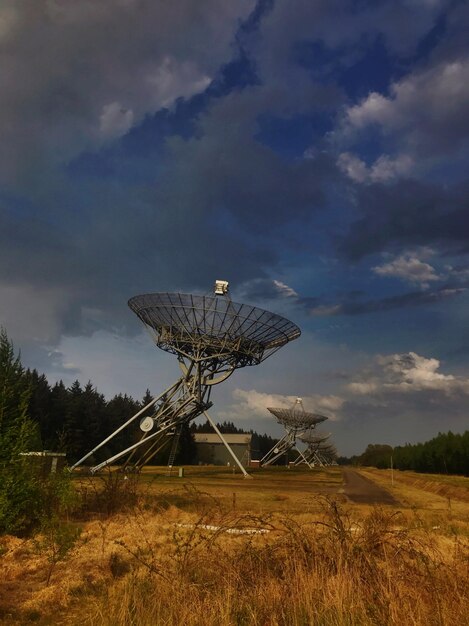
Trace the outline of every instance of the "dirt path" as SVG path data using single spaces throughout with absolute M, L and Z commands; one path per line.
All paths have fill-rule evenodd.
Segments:
M 386 490 L 354 470 L 348 469 L 343 469 L 344 485 L 344 492 L 348 499 L 354 503 L 369 504 L 385 504 L 394 505 L 398 504 L 394 497 Z

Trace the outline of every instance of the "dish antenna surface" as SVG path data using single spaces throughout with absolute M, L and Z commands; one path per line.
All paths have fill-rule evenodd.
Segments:
M 128 301 L 129 306 L 146 326 L 158 347 L 176 356 L 183 375 L 171 386 L 155 398 L 75 464 L 72 469 L 78 466 L 139 417 L 143 417 L 140 423 L 141 435 L 140 440 L 90 469 L 94 472 L 126 456 L 124 465 L 139 469 L 152 458 L 167 442 L 167 436 L 180 432 L 182 426 L 200 415 L 204 414 L 245 476 L 248 474 L 207 412 L 213 404 L 210 400 L 212 387 L 227 379 L 238 368 L 259 364 L 289 342 L 299 337 L 301 333 L 299 327 L 287 319 L 276 314 L 250 305 L 233 302 L 228 295 L 229 286 L 227 281 L 216 280 L 213 295 L 198 295 L 179 293 L 154 293 L 135 296 Z
M 308 464 L 303 454 L 296 446 L 296 440 L 299 434 L 307 430 L 314 429 L 317 424 L 327 420 L 327 417 L 319 414 L 305 411 L 301 397 L 296 399 L 294 405 L 289 408 L 266 408 L 276 418 L 279 423 L 283 425 L 286 431 L 285 435 L 269 451 L 261 460 L 260 466 L 269 466 L 292 449 L 296 450 L 304 462 Z

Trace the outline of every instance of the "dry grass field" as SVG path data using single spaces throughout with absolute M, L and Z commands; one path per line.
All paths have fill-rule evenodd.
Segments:
M 469 508 L 466 479 L 394 473 L 394 486 L 389 472 L 367 469 L 362 473 L 393 493 L 398 505 L 352 504 L 345 495 L 341 468 L 309 470 L 278 467 L 254 472 L 252 481 L 224 468 L 186 468 L 185 478 L 167 477 L 164 468 L 148 468 L 138 480 L 115 474 L 105 478 L 80 478 L 75 481 L 83 502 L 64 527 L 80 534 L 54 531 L 47 537 L 23 540 L 11 537 L 1 538 L 0 620 L 1 624 L 85 624 L 94 625 L 280 626 L 457 625 L 469 623 Z

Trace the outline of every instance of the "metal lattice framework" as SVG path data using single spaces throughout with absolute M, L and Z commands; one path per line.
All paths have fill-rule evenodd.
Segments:
M 260 363 L 288 342 L 300 336 L 300 329 L 287 319 L 265 310 L 248 305 L 235 303 L 228 298 L 215 295 L 197 295 L 174 293 L 156 293 L 137 296 L 129 300 L 129 306 L 152 332 L 156 344 L 162 349 L 192 361 L 211 361 L 215 363 L 218 372 Z
M 261 460 L 260 465 L 265 466 L 271 465 L 290 450 L 295 449 L 303 460 L 308 464 L 302 452 L 297 448 L 296 444 L 297 436 L 307 430 L 314 429 L 316 425 L 328 419 L 327 417 L 322 415 L 305 411 L 301 397 L 297 398 L 294 404 L 291 408 L 266 408 L 286 430 L 285 434 L 269 451 Z
M 325 443 L 320 443 L 315 452 L 314 459 L 314 464 L 324 466 L 337 465 L 337 451 L 335 447 L 332 443 Z
M 227 443 L 207 411 L 212 405 L 210 398 L 212 387 L 227 379 L 238 368 L 259 364 L 284 345 L 300 336 L 301 331 L 295 324 L 278 315 L 253 306 L 233 302 L 227 295 L 228 285 L 225 281 L 216 281 L 214 295 L 197 295 L 177 293 L 155 293 L 136 296 L 129 300 L 129 306 L 147 327 L 158 347 L 177 356 L 182 373 L 179 380 L 143 408 L 73 466 L 78 466 L 139 417 L 142 434 L 139 440 L 129 447 L 92 468 L 94 472 L 125 457 L 124 467 L 141 468 L 167 443 L 169 437 L 180 431 L 180 427 L 202 414 L 208 419 L 244 475 L 248 474 Z
M 327 439 L 331 436 L 330 433 L 326 434 L 318 433 L 310 430 L 298 435 L 298 439 L 304 443 L 306 447 L 296 461 L 294 465 L 299 465 L 305 462 L 309 467 L 330 465 L 334 462 L 337 455 L 335 448 L 331 443 L 327 443 Z

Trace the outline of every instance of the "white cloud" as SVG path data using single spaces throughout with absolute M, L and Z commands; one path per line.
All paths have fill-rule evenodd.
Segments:
M 278 280 L 273 280 L 273 282 L 278 291 L 282 297 L 288 298 L 293 297 L 298 297 L 298 293 L 292 288 L 286 284 Z
M 100 118 L 100 131 L 103 137 L 112 139 L 123 135 L 132 127 L 134 116 L 132 110 L 128 110 L 123 107 L 117 101 L 103 106 L 102 112 Z
M 413 158 L 408 155 L 404 154 L 397 155 L 394 159 L 389 156 L 384 154 L 377 158 L 376 161 L 369 166 L 361 159 L 356 155 L 349 152 L 344 152 L 340 154 L 337 162 L 340 169 L 350 178 L 356 182 L 364 183 L 379 182 L 387 182 L 399 177 L 410 175 L 415 165 Z
M 341 143 L 358 141 L 362 133 L 373 127 L 377 128 L 393 143 L 410 158 L 418 157 L 422 159 L 457 151 L 468 138 L 469 130 L 469 119 L 467 115 L 467 108 L 469 104 L 469 58 L 464 57 L 441 63 L 424 71 L 412 73 L 391 85 L 389 98 L 373 91 L 362 102 L 346 109 L 340 128 L 334 136 Z M 406 163 L 392 166 L 393 161 L 385 157 L 383 161 L 375 164 L 374 173 L 375 178 L 389 176 L 389 167 L 393 170 L 407 167 Z
M 166 56 L 154 72 L 149 73 L 146 78 L 147 83 L 150 85 L 154 103 L 157 108 L 170 106 L 174 101 L 176 97 L 183 97 L 188 98 L 196 93 L 203 91 L 211 82 L 210 76 L 201 73 L 196 63 L 189 61 L 178 63 L 178 61 L 170 56 Z
M 446 397 L 456 395 L 469 395 L 469 379 L 439 372 L 441 364 L 437 358 L 427 358 L 414 352 L 379 356 L 375 360 L 376 366 L 373 371 L 364 373 L 362 381 L 348 383 L 347 388 L 352 394 L 363 395 L 393 395 L 432 392 Z
M 362 183 L 368 180 L 370 173 L 366 163 L 357 156 L 349 152 L 340 153 L 337 163 L 340 169 L 350 178 L 356 182 Z
M 237 388 L 233 392 L 233 396 L 237 403 L 228 406 L 225 410 L 218 412 L 222 419 L 235 420 L 251 420 L 254 418 L 264 418 L 268 420 L 273 418 L 266 408 L 270 407 L 287 408 L 292 407 L 296 400 L 297 396 L 274 394 L 259 392 L 253 389 L 249 390 L 245 390 Z M 344 400 L 337 395 L 328 395 L 312 394 L 302 398 L 305 410 L 326 415 L 329 419 L 335 420 L 339 419 L 339 412 Z
M 428 257 L 434 252 L 426 248 L 419 251 L 410 251 L 402 254 L 391 261 L 378 266 L 373 267 L 372 271 L 379 276 L 399 278 L 410 283 L 419 285 L 423 288 L 428 287 L 430 282 L 441 280 L 442 277 L 437 274 L 435 268 L 428 263 L 423 261 L 421 257 Z
M 405 176 L 410 174 L 414 166 L 414 160 L 408 155 L 402 154 L 393 159 L 387 155 L 381 155 L 371 167 L 370 178 L 373 182 L 386 182 L 395 178 Z

